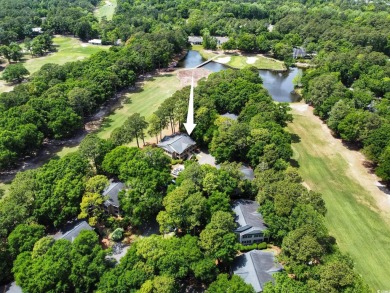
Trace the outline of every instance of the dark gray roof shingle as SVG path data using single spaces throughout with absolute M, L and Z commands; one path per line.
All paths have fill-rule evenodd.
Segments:
M 238 115 L 227 112 L 228 113 L 226 113 L 220 116 L 234 120 L 237 120 L 238 119 Z
M 196 143 L 191 137 L 186 134 L 175 134 L 177 135 L 166 136 L 162 139 L 158 145 L 158 147 L 159 147 L 167 151 L 172 154 L 172 153 L 176 153 L 180 155 L 185 152 L 188 148 L 194 145 L 196 145 Z
M 125 184 L 121 182 L 111 182 L 109 186 L 103 191 L 103 196 L 108 197 L 108 198 L 104 203 L 106 206 L 111 205 L 115 206 L 119 208 L 120 205 L 118 196 L 119 192 L 125 189 Z
M 251 226 L 253 231 L 255 230 L 262 231 L 266 230 L 267 228 L 264 222 L 262 215 L 258 212 L 259 204 L 255 201 L 243 199 L 239 199 L 241 200 L 236 200 L 233 204 L 233 210 L 236 214 L 236 220 L 240 227 Z
M 251 284 L 254 288 L 256 292 L 261 292 L 265 284 L 270 281 L 273 282 L 274 280 L 272 276 L 273 273 L 278 272 L 282 270 L 282 266 L 277 262 L 274 256 L 273 252 L 256 250 L 252 250 L 235 258 L 232 268 L 234 273 L 242 278 L 247 284 Z
M 66 239 L 72 242 L 79 235 L 81 231 L 86 230 L 87 230 L 93 231 L 94 230 L 85 220 L 74 223 L 73 223 L 67 226 L 63 229 L 54 235 L 54 239 L 57 240 L 62 239 Z

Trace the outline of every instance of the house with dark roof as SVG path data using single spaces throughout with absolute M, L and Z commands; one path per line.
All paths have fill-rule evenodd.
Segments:
M 189 157 L 196 147 L 196 143 L 188 134 L 177 133 L 170 136 L 165 136 L 160 142 L 157 146 L 162 149 L 170 156 L 174 159 L 185 159 Z
M 61 230 L 52 237 L 56 240 L 62 239 L 66 239 L 72 242 L 73 242 L 75 238 L 79 235 L 81 231 L 86 230 L 92 231 L 95 229 L 89 225 L 85 220 L 81 220 L 83 221 L 79 221 L 71 223 L 67 225 Z
M 188 38 L 188 42 L 192 45 L 201 45 L 203 42 L 203 37 L 201 36 L 189 36 Z M 229 37 L 211 36 L 214 37 L 217 41 L 217 43 L 219 46 L 229 41 Z
M 262 292 L 264 285 L 268 282 L 274 282 L 273 273 L 280 272 L 283 268 L 276 260 L 273 252 L 267 251 L 253 250 L 235 258 L 233 263 L 232 268 L 233 273 L 239 276 L 243 279 L 245 283 L 252 285 L 256 292 Z
M 126 188 L 124 183 L 120 182 L 111 182 L 109 186 L 104 190 L 102 195 L 106 198 L 108 198 L 106 200 L 103 204 L 103 209 L 104 209 L 106 213 L 111 214 L 115 216 L 120 216 L 121 212 L 120 213 L 119 192 L 125 189 Z
M 293 57 L 294 59 L 299 58 L 303 58 L 307 56 L 306 50 L 302 47 L 296 47 L 294 48 L 293 49 Z
M 188 38 L 188 42 L 192 44 L 190 45 L 201 45 L 203 42 L 203 37 L 199 36 L 189 36 Z
M 222 115 L 219 116 L 227 118 L 237 121 L 238 119 L 238 115 L 227 112 L 228 113 L 226 113 Z
M 236 221 L 239 227 L 234 231 L 237 236 L 239 242 L 244 245 L 250 245 L 254 243 L 259 243 L 265 240 L 264 232 L 267 228 L 264 222 L 262 215 L 258 211 L 259 205 L 256 201 L 241 199 L 237 200 L 233 203 L 233 210 L 236 215 Z

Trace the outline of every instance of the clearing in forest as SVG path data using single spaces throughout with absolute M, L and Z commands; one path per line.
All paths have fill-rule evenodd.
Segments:
M 340 140 L 333 137 L 329 129 L 319 118 L 314 115 L 311 107 L 301 103 L 291 104 L 294 122 L 289 124 L 288 128 L 290 132 L 298 135 L 293 144 L 294 158 L 300 166 L 299 171 L 308 187 L 313 190 L 322 193 L 327 208 L 326 223 L 331 235 L 335 237 L 342 252 L 352 255 L 357 270 L 372 288 L 376 290 L 388 290 L 390 286 L 390 212 L 390 196 L 378 188 L 377 177 L 369 172 L 364 166 L 364 157 L 360 152 L 351 150 L 345 147 Z
M 135 113 L 140 113 L 148 121 L 153 112 L 155 112 L 163 101 L 169 97 L 181 87 L 180 81 L 178 80 L 177 75 L 173 73 L 174 74 L 168 74 L 151 77 L 140 86 L 133 92 L 126 94 L 126 97 L 120 107 L 116 109 L 113 113 L 105 118 L 99 132 L 98 133 L 99 137 L 106 139 L 109 138 L 113 130 L 123 125 L 128 117 Z
M 31 74 L 37 71 L 44 65 L 49 63 L 53 63 L 61 65 L 66 64 L 64 63 L 80 60 L 87 58 L 93 54 L 102 50 L 108 50 L 110 46 L 103 46 L 93 45 L 86 43 L 81 42 L 80 40 L 72 37 L 61 36 L 57 36 L 53 38 L 53 43 L 56 48 L 56 52 L 53 52 L 41 57 L 32 58 L 31 55 L 27 54 L 24 57 L 24 65 Z M 0 79 L 0 93 L 5 92 L 11 91 L 15 85 L 8 84 L 4 81 Z
M 117 6 L 117 0 L 102 0 L 101 2 L 95 11 L 95 15 L 99 20 L 99 21 L 104 17 L 106 17 L 107 20 L 112 20 L 115 10 Z
M 86 43 L 81 42 L 79 39 L 71 37 L 59 36 L 53 37 L 53 43 L 56 47 L 57 51 L 42 57 L 32 58 L 28 55 L 29 59 L 24 64 L 27 69 L 32 73 L 37 71 L 44 65 L 48 63 L 53 63 L 61 65 L 69 62 L 81 60 L 87 58 L 93 54 L 98 52 L 102 50 L 108 50 L 110 46 L 105 46 L 93 45 Z

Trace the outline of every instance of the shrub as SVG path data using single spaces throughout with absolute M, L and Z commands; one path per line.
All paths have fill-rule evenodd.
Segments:
M 236 249 L 242 252 L 245 252 L 257 249 L 259 250 L 266 249 L 267 247 L 267 243 L 265 242 L 261 242 L 263 243 L 255 243 L 251 245 L 247 245 L 237 244 Z
M 111 235 L 111 239 L 116 242 L 121 241 L 123 237 L 124 231 L 122 228 L 117 228 Z
M 181 159 L 172 159 L 171 161 L 171 165 L 182 164 L 183 164 L 183 160 Z

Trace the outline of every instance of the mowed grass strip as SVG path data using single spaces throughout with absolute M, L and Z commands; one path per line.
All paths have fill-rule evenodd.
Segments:
M 97 131 L 98 137 L 105 139 L 109 138 L 113 130 L 123 125 L 128 117 L 135 113 L 140 113 L 148 121 L 152 113 L 156 111 L 163 101 L 169 97 L 175 92 L 182 87 L 181 83 L 177 77 L 176 73 L 154 76 L 153 78 L 145 82 L 136 92 L 127 94 L 125 100 L 128 102 L 123 102 L 120 107 L 113 111 L 113 113 L 104 118 L 101 128 Z M 60 157 L 62 157 L 77 150 L 78 146 L 74 147 L 64 147 L 61 151 L 56 154 Z M 145 140 L 154 142 L 154 138 L 146 136 Z M 135 146 L 137 143 L 134 141 L 128 145 Z
M 93 54 L 98 52 L 102 50 L 108 50 L 110 46 L 104 46 L 92 45 L 87 43 L 83 43 L 79 40 L 75 38 L 69 37 L 59 36 L 53 37 L 53 43 L 56 47 L 57 51 L 49 54 L 45 56 L 35 58 L 31 58 L 29 54 L 25 56 L 29 58 L 24 64 L 31 74 L 37 71 L 44 65 L 48 63 L 53 63 L 57 64 L 62 65 L 66 63 L 81 60 L 87 58 Z
M 126 95 L 128 102 L 124 104 L 104 119 L 103 124 L 98 134 L 98 136 L 105 139 L 109 138 L 113 130 L 123 125 L 128 117 L 135 113 L 140 113 L 148 121 L 151 115 L 156 111 L 163 101 L 169 97 L 179 89 L 182 87 L 180 82 L 176 75 L 177 74 L 165 74 L 167 75 L 156 76 L 151 80 L 146 81 L 139 90 L 139 92 L 130 93 Z
M 57 51 L 41 57 L 32 58 L 31 55 L 27 54 L 24 56 L 23 63 L 30 73 L 32 74 L 38 71 L 42 66 L 46 64 L 51 63 L 62 65 L 66 63 L 81 60 L 87 58 L 93 54 L 98 52 L 102 50 L 108 50 L 110 46 L 101 46 L 91 45 L 87 43 L 83 43 L 79 40 L 75 38 L 71 37 L 59 36 L 53 37 L 53 43 L 56 47 Z M 9 84 L 2 80 L 0 80 L 0 93 L 5 92 L 11 91 L 15 85 Z
M 104 17 L 106 17 L 107 20 L 112 20 L 115 10 L 117 6 L 117 0 L 103 0 L 99 5 L 95 11 L 95 16 L 100 20 Z
M 264 70 L 286 70 L 284 63 L 275 59 L 265 57 L 261 55 L 245 56 L 240 55 L 236 56 L 231 56 L 231 60 L 226 64 L 234 68 L 241 69 L 248 66 L 253 66 L 259 69 Z M 255 62 L 251 64 L 248 63 L 248 58 L 256 58 Z M 224 55 L 224 57 L 226 56 L 230 56 L 228 55 Z
M 219 51 L 220 57 L 216 58 L 214 61 L 218 62 L 219 59 L 223 59 L 229 56 L 230 61 L 225 64 L 229 66 L 237 69 L 241 69 L 248 66 L 254 66 L 259 69 L 266 70 L 286 70 L 284 62 L 271 58 L 266 57 L 260 54 L 246 55 L 241 55 L 223 54 L 223 51 Z M 201 56 L 205 59 L 210 59 L 218 55 L 215 51 L 205 50 L 202 45 L 193 45 L 192 50 L 198 51 Z M 248 63 L 248 57 L 256 58 L 255 62 L 251 64 Z
M 323 130 L 320 123 L 314 124 L 314 120 L 294 112 L 294 122 L 289 124 L 288 129 L 300 137 L 300 142 L 293 144 L 294 156 L 300 166 L 299 170 L 304 180 L 312 190 L 322 193 L 327 207 L 326 223 L 331 235 L 335 237 L 340 248 L 343 252 L 351 255 L 355 263 L 356 269 L 374 290 L 389 290 L 390 286 L 390 227 L 375 209 L 375 203 L 370 193 L 358 182 L 352 178 L 348 173 L 349 166 L 346 160 L 332 148 L 332 143 L 323 136 Z

